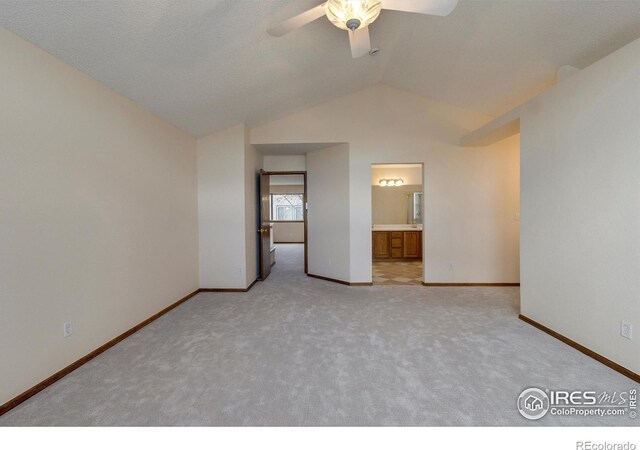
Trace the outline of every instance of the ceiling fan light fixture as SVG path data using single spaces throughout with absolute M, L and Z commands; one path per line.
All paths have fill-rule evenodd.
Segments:
M 328 0 L 326 7 L 326 14 L 329 20 L 337 27 L 346 30 L 354 31 L 360 28 L 366 27 L 376 20 L 380 13 L 382 5 L 380 0 Z

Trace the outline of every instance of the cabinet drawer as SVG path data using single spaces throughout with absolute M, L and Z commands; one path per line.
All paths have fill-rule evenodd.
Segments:
M 402 238 L 403 232 L 401 231 L 392 231 L 391 233 L 391 237 L 394 238 Z
M 402 248 L 402 239 L 400 238 L 392 238 L 391 241 L 391 247 L 394 248 Z

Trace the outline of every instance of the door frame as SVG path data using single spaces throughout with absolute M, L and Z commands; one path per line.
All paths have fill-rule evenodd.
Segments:
M 268 175 L 303 175 L 303 183 L 304 187 L 303 200 L 303 205 L 304 239 L 304 273 L 307 274 L 308 272 L 308 220 L 307 212 L 308 214 L 307 203 L 307 171 L 263 171 L 263 174 Z M 270 223 L 274 223 L 271 220 Z
M 426 184 L 427 176 L 426 172 L 427 166 L 427 161 L 413 162 L 408 162 L 389 161 L 385 162 L 369 162 L 369 174 L 377 165 L 419 165 L 421 169 L 421 190 L 422 196 L 421 200 L 422 216 L 422 230 L 420 246 L 420 250 L 422 265 L 422 270 L 423 284 L 425 283 L 426 261 L 426 231 L 425 227 L 426 221 Z M 372 231 L 371 236 L 372 250 L 371 269 L 372 279 L 373 277 L 373 263 L 376 262 L 373 257 L 373 233 Z M 371 202 L 371 217 L 370 226 L 373 232 L 373 198 L 370 198 Z M 382 261 L 394 261 L 390 258 L 387 260 Z

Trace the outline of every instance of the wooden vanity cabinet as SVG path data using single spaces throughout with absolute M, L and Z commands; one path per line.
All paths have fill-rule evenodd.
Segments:
M 421 258 L 422 251 L 422 247 L 421 238 L 422 233 L 418 231 L 405 231 L 403 238 L 403 257 L 408 259 L 417 258 Z
M 390 231 L 390 236 L 391 258 L 394 259 L 403 259 L 403 231 Z
M 418 230 L 414 231 L 372 231 L 372 257 L 374 261 L 395 260 L 420 260 L 422 257 L 422 232 Z
M 374 231 L 372 236 L 373 256 L 373 260 L 380 259 L 388 259 L 391 257 L 389 237 L 389 233 L 385 231 Z

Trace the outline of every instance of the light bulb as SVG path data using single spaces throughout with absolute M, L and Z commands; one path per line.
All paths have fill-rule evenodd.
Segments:
M 383 187 L 387 186 L 387 180 L 383 180 L 385 179 L 379 181 L 379 186 Z
M 381 0 L 328 0 L 326 7 L 326 14 L 329 20 L 337 27 L 342 29 L 355 31 L 356 29 L 363 28 L 375 21 L 379 15 L 382 8 Z
M 402 179 L 398 179 L 396 180 L 395 181 L 395 186 L 401 186 L 403 185 L 403 181 Z
M 395 181 L 393 180 L 388 180 L 387 185 L 392 187 L 395 186 Z

